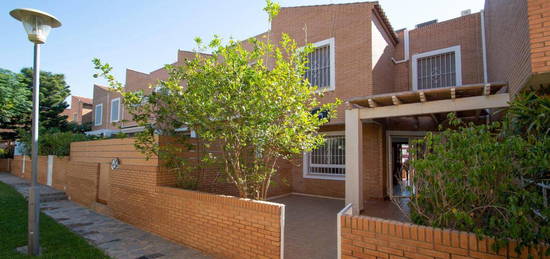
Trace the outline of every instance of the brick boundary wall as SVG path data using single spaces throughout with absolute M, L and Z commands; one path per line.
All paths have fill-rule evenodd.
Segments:
M 66 194 L 68 195 L 69 199 L 85 206 L 93 208 L 93 205 L 97 202 L 98 186 L 99 164 L 95 163 L 81 162 L 72 161 L 68 163 L 66 174 Z
M 509 246 L 501 248 L 496 254 L 491 247 L 495 240 L 490 238 L 478 239 L 475 234 L 466 232 L 446 229 L 435 228 L 365 216 L 341 215 L 340 219 L 341 223 L 341 259 L 369 258 L 402 259 L 406 258 L 413 259 L 463 259 L 467 258 L 488 259 L 523 258 L 527 258 L 527 250 L 525 249 L 520 256 L 515 251 L 513 242 L 510 242 Z M 542 251 L 533 258 L 550 258 L 542 256 Z
M 0 172 L 11 172 L 11 165 L 12 159 L 6 158 L 4 159 L 0 159 Z
M 66 177 L 67 167 L 70 161 L 68 157 L 60 157 L 54 156 L 52 162 L 53 162 L 52 171 L 52 187 L 61 191 L 65 191 L 67 186 Z M 27 156 L 15 156 L 10 162 L 10 170 L 5 172 L 9 172 L 13 175 L 29 180 L 31 179 L 32 167 L 32 162 L 31 157 Z M 38 183 L 46 185 L 47 184 L 48 162 L 48 156 L 39 156 L 38 164 L 39 168 Z M 23 163 L 25 163 L 25 167 L 23 172 Z
M 284 205 L 281 204 L 243 199 L 229 196 L 192 191 L 159 185 L 159 167 L 150 167 L 127 165 L 122 165 L 117 169 L 112 171 L 111 178 L 111 199 L 108 205 L 112 210 L 115 217 L 141 228 L 182 244 L 190 246 L 216 256 L 224 258 L 281 258 L 283 242 L 284 214 Z

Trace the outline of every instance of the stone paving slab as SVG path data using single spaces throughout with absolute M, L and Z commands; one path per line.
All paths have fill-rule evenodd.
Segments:
M 213 258 L 194 249 L 182 246 L 113 218 L 99 214 L 74 202 L 66 200 L 44 202 L 41 203 L 42 212 L 56 220 L 84 238 L 93 245 L 101 249 L 110 257 L 124 259 L 180 258 L 200 259 Z M 6 173 L 0 173 L 0 181 L 12 186 L 20 193 L 28 196 L 28 181 Z M 60 192 L 50 187 L 41 185 L 40 193 L 47 193 Z

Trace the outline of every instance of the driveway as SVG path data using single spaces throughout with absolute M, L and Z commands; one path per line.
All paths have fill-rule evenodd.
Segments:
M 337 214 L 344 206 L 344 200 L 311 197 L 296 195 L 290 195 L 283 197 L 271 201 L 286 204 L 285 215 L 285 259 L 292 259 L 296 258 L 305 259 L 311 258 L 320 259 L 332 259 L 337 258 Z

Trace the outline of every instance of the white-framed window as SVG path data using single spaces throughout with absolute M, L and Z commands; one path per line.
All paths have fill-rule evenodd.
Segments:
M 74 113 L 76 114 L 73 114 L 73 120 L 75 123 L 78 119 L 78 114 Z
M 95 106 L 94 117 L 94 124 L 95 126 L 99 126 L 102 125 L 102 120 L 103 108 L 103 104 L 98 104 Z
M 305 78 L 307 78 L 311 85 L 317 86 L 320 89 L 335 90 L 335 39 L 333 38 L 332 38 L 318 42 L 312 44 L 315 48 L 312 53 L 308 54 L 308 58 L 309 62 L 307 64 L 308 68 L 305 73 Z
M 111 107 L 110 118 L 110 122 L 118 122 L 120 119 L 120 98 L 115 98 L 111 100 Z
M 461 63 L 461 56 L 460 45 L 451 47 L 412 55 L 412 76 L 413 90 L 420 90 L 463 85 L 462 84 Z
M 334 180 L 345 180 L 345 133 L 343 132 L 331 132 L 325 133 L 325 142 L 323 145 L 312 151 L 304 154 L 303 177 L 306 178 L 325 179 Z

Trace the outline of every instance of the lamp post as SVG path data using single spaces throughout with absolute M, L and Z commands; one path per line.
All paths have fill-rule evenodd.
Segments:
M 32 183 L 29 190 L 28 207 L 28 255 L 39 255 L 40 251 L 39 238 L 40 192 L 37 184 L 38 166 L 38 147 L 39 125 L 39 91 L 40 71 L 39 67 L 40 55 L 40 44 L 44 44 L 51 29 L 61 26 L 61 23 L 53 16 L 47 13 L 33 9 L 15 9 L 10 12 L 11 16 L 22 22 L 30 41 L 34 43 L 33 85 L 33 90 L 32 97 L 33 101 L 32 120 Z

